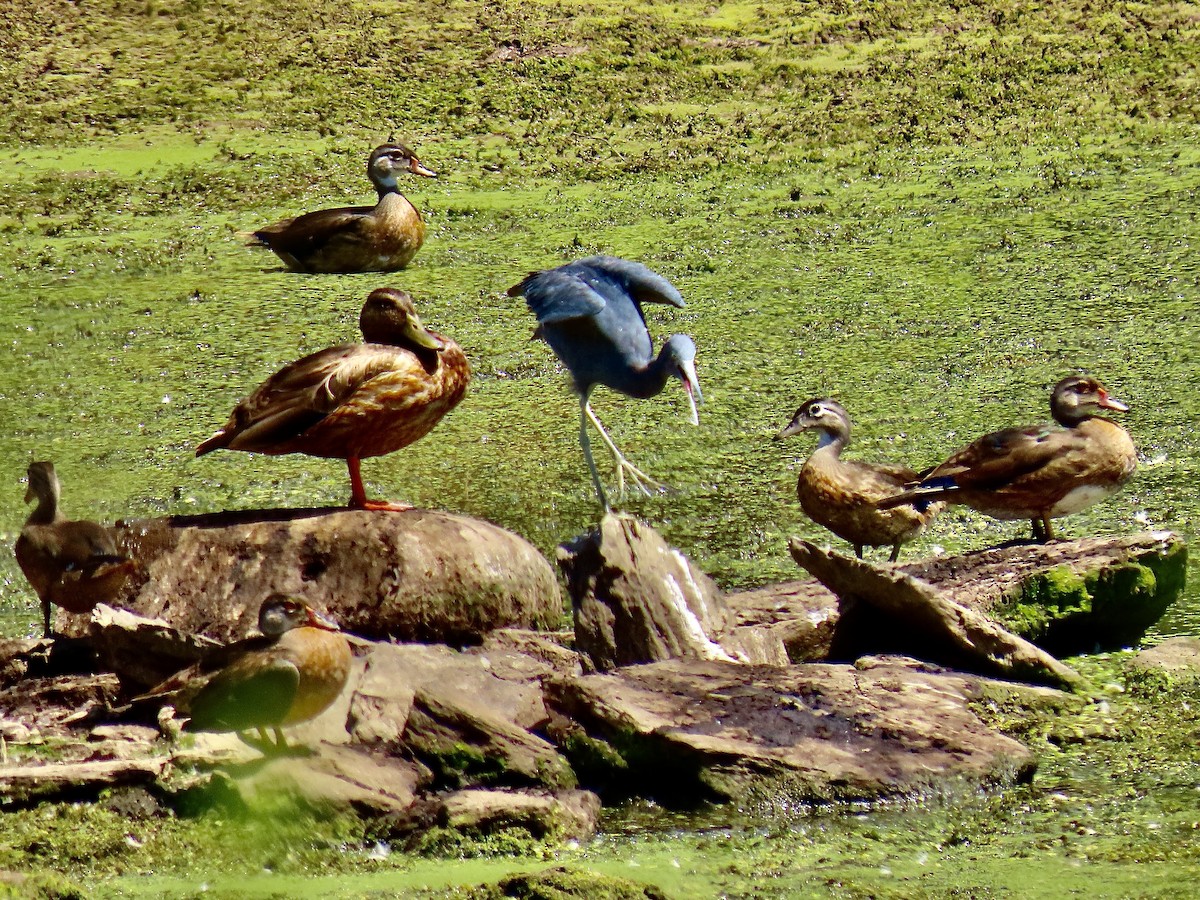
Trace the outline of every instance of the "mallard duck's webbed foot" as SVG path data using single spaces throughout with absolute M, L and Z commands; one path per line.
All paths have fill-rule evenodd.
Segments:
M 367 499 L 365 492 L 365 488 L 362 480 L 360 459 L 352 458 L 347 459 L 352 491 L 349 508 L 373 511 L 385 511 L 400 512 L 414 509 L 413 505 L 392 501 Z

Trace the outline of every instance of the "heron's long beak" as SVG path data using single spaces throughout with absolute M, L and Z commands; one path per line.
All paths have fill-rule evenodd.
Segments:
M 1129 406 L 1123 402 L 1114 398 L 1109 397 L 1104 390 L 1099 390 L 1099 406 L 1106 409 L 1121 412 L 1125 412 L 1129 411 Z
M 694 363 L 690 361 L 680 362 L 679 374 L 688 399 L 690 410 L 689 420 L 694 426 L 699 424 L 697 404 L 703 402 L 703 398 L 695 370 Z

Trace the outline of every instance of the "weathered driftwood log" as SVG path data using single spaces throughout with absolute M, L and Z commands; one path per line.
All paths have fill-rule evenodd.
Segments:
M 883 567 L 817 547 L 811 543 L 794 537 L 789 546 L 794 559 L 840 597 L 843 607 L 830 654 L 832 659 L 852 660 L 871 652 L 903 652 L 964 669 L 1077 690 L 1086 686 L 1083 677 L 1031 643 L 1008 632 L 980 612 L 959 604 L 949 595 L 895 568 Z
M 298 593 L 335 617 L 344 630 L 369 638 L 442 642 L 454 645 L 478 644 L 489 630 L 501 627 L 550 628 L 559 626 L 565 610 L 553 568 L 528 541 L 489 523 L 453 514 L 420 510 L 392 513 L 339 510 L 268 510 L 116 523 L 114 531 L 123 550 L 139 562 L 139 572 L 127 586 L 120 605 L 146 616 L 159 618 L 183 630 L 226 641 L 253 629 L 261 600 L 271 592 Z
M 83 762 L 51 763 L 16 766 L 0 766 L 0 795 L 10 807 L 35 804 L 40 801 L 94 799 L 104 790 L 135 785 L 153 785 L 170 761 L 161 758 L 114 759 Z
M 1006 629 L 1058 655 L 1134 645 L 1183 590 L 1187 547 L 1179 536 L 1168 532 L 1152 532 L 1116 537 L 1097 537 L 1044 544 L 1020 542 L 956 556 L 925 559 L 893 567 L 951 595 L 958 604 L 990 616 Z M 827 658 L 838 630 L 838 596 L 814 579 L 804 579 L 725 595 L 740 625 L 767 627 L 781 637 L 793 662 Z
M 559 549 L 559 563 L 566 576 L 574 610 L 576 646 L 601 671 L 621 666 L 673 658 L 695 658 L 767 663 L 787 662 L 782 644 L 765 630 L 738 628 L 715 583 L 650 527 L 632 518 L 608 513 L 597 528 Z

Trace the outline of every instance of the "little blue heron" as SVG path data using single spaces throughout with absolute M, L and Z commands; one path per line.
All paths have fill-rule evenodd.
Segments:
M 591 421 L 616 460 L 619 493 L 623 493 L 625 472 L 643 493 L 649 496 L 647 485 L 660 486 L 626 459 L 589 406 L 590 393 L 598 383 L 634 398 L 649 398 L 661 393 L 670 375 L 681 379 L 690 404 L 690 422 L 698 424 L 696 405 L 702 398 L 694 367 L 696 347 L 690 336 L 678 334 L 669 337 L 656 358 L 640 304 L 647 302 L 666 303 L 680 308 L 685 304 L 678 290 L 665 278 L 641 264 L 610 256 L 594 256 L 531 274 L 507 291 L 510 296 L 523 295 L 539 323 L 534 335 L 546 341 L 569 370 L 581 405 L 580 442 L 600 502 L 607 511 L 609 504 L 592 455 L 586 422 Z

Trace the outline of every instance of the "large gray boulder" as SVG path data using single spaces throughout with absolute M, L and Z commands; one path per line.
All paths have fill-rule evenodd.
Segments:
M 178 628 L 227 642 L 253 631 L 261 599 L 271 592 L 298 593 L 336 618 L 343 629 L 367 638 L 469 645 L 480 643 L 490 630 L 505 627 L 545 629 L 559 626 L 565 610 L 553 568 L 535 548 L 517 535 L 478 519 L 434 511 L 374 512 L 348 510 L 267 510 L 120 522 L 113 529 L 120 545 L 139 565 L 119 604 L 143 616 L 159 618 Z

